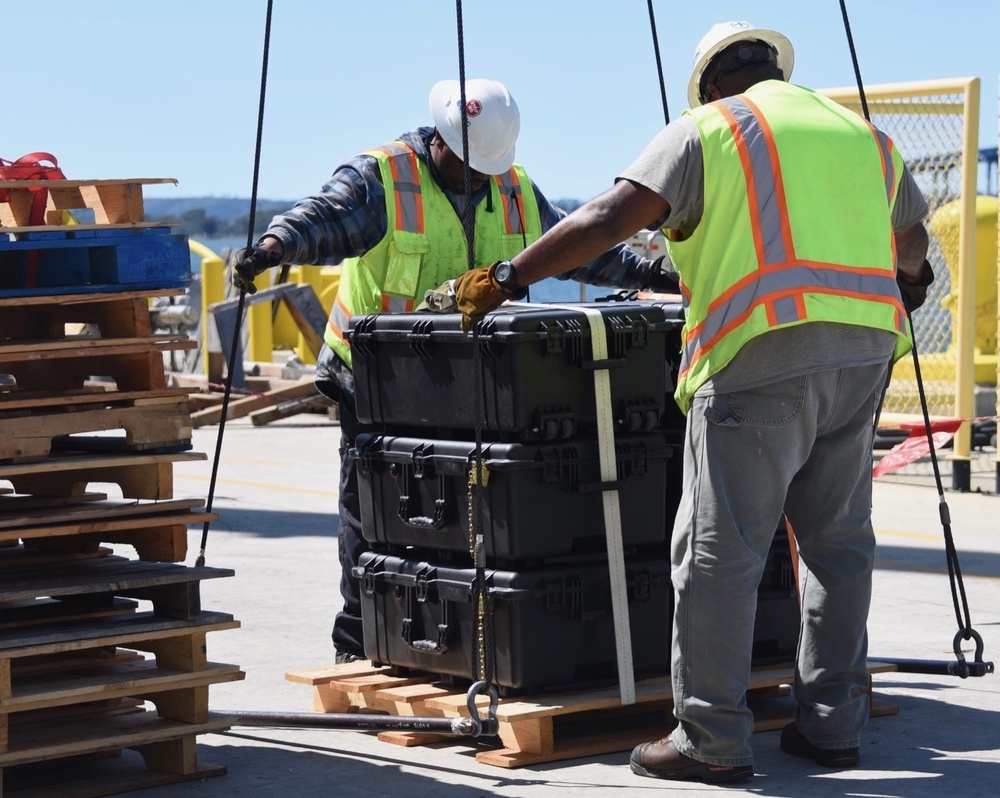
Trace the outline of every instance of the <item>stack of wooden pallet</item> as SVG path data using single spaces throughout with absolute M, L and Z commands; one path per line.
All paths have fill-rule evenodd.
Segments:
M 0 181 L 0 491 L 0 792 L 9 795 L 101 795 L 222 773 L 225 767 L 199 764 L 196 754 L 196 736 L 228 727 L 232 720 L 209 715 L 208 686 L 244 678 L 238 666 L 210 662 L 205 651 L 208 632 L 239 627 L 230 614 L 201 611 L 200 581 L 233 575 L 232 570 L 185 566 L 188 525 L 214 520 L 200 501 L 173 498 L 173 464 L 206 458 L 191 451 L 191 421 L 185 392 L 167 388 L 163 353 L 193 347 L 186 337 L 153 334 L 149 310 L 150 298 L 180 294 L 190 272 L 186 241 L 165 226 L 143 223 L 141 185 L 150 181 Z M 25 215 L 33 193 L 45 188 L 49 196 L 45 225 L 30 225 Z M 66 208 L 91 208 L 94 223 L 62 225 Z

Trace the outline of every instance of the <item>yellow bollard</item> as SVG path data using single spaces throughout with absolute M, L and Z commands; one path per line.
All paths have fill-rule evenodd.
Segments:
M 272 318 L 272 302 L 261 302 L 250 306 L 247 311 L 247 324 L 249 336 L 246 356 L 249 361 L 269 363 L 273 361 L 274 340 Z M 272 268 L 255 277 L 254 283 L 258 290 L 269 288 L 272 284 Z
M 210 381 L 221 379 L 221 367 L 213 367 L 211 353 L 218 353 L 216 360 L 221 360 L 221 345 L 214 339 L 215 333 L 208 321 L 210 317 L 208 309 L 210 305 L 224 300 L 226 292 L 226 265 L 218 254 L 199 242 L 189 239 L 188 243 L 190 251 L 201 257 L 201 339 L 203 371 Z

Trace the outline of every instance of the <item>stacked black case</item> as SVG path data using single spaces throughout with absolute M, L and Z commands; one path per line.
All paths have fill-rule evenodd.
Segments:
M 589 319 L 575 306 L 512 305 L 490 313 L 473 334 L 462 332 L 460 314 L 384 314 L 354 318 L 350 331 L 358 417 L 365 424 L 381 426 L 382 433 L 360 435 L 351 454 L 357 459 L 363 533 L 372 548 L 353 571 L 361 581 L 365 653 L 374 661 L 466 681 L 474 677 L 472 586 L 475 575 L 469 542 L 469 477 L 476 455 L 476 424 L 480 418 L 481 457 L 490 479 L 482 488 L 485 508 L 481 519 L 495 646 L 494 656 L 496 684 L 509 691 L 615 683 L 617 662 L 602 497 L 605 490 L 619 490 L 635 676 L 669 673 L 671 609 L 666 491 L 669 464 L 679 453 L 664 437 L 660 424 L 669 398 L 667 339 L 680 323 L 649 302 L 601 302 L 584 305 L 600 312 L 607 335 L 607 358 L 594 361 Z M 615 480 L 601 481 L 593 372 L 608 370 L 614 423 Z
M 483 533 L 494 636 L 495 680 L 506 693 L 615 683 L 617 663 L 602 497 L 605 490 L 618 489 L 635 678 L 669 673 L 672 594 L 669 576 L 669 533 L 679 500 L 684 420 L 672 398 L 678 363 L 683 315 L 680 304 L 610 301 L 568 306 L 510 304 L 488 315 L 473 333 L 462 332 L 460 314 L 401 313 L 355 317 L 350 330 L 358 419 L 382 431 L 360 435 L 350 455 L 357 459 L 363 535 L 372 548 L 353 570 L 361 584 L 365 653 L 372 661 L 461 681 L 475 679 L 473 567 L 469 541 L 469 477 L 476 454 L 476 425 L 479 418 L 482 462 L 489 473 L 479 531 Z M 755 662 L 774 661 L 794 652 L 796 629 L 783 621 L 796 591 L 779 580 L 787 572 L 776 536 L 758 606 Z M 604 369 L 609 374 L 616 468 L 615 481 L 601 482 L 593 372 Z M 599 310 L 607 334 L 607 358 L 593 358 L 590 325 L 583 307 Z M 782 622 L 770 623 L 761 617 L 780 605 Z

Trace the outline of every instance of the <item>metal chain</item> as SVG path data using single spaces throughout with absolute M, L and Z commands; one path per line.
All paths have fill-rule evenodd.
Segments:
M 469 482 L 470 495 L 469 514 L 469 543 L 475 572 L 472 593 L 475 610 L 474 637 L 474 673 L 480 681 L 472 687 L 478 690 L 484 685 L 495 691 L 495 654 L 491 606 L 485 570 L 485 545 L 483 531 L 486 514 L 486 478 L 482 455 L 482 431 L 485 424 L 485 411 L 482 378 L 483 362 L 478 325 L 473 332 L 473 365 L 475 377 L 475 446 Z M 468 129 L 462 0 L 456 0 L 456 9 L 465 197 L 464 222 L 467 244 L 467 265 L 470 270 L 475 268 L 475 211 L 472 200 L 471 169 L 469 161 Z

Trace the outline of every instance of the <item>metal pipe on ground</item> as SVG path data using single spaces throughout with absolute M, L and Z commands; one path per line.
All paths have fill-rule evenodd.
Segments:
M 409 731 L 477 737 L 482 736 L 495 736 L 498 732 L 498 721 L 488 718 L 478 721 L 468 717 L 456 718 L 428 717 L 406 717 L 387 715 L 351 713 L 325 713 L 258 711 L 229 711 L 221 710 L 218 714 L 231 717 L 235 726 L 267 727 L 272 726 L 390 731 Z

